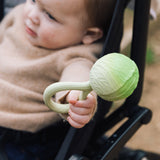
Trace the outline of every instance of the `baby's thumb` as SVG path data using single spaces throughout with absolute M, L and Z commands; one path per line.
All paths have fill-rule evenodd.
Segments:
M 70 91 L 70 92 L 67 97 L 67 101 L 72 104 L 74 105 L 77 101 L 79 97 L 80 92 L 78 91 Z

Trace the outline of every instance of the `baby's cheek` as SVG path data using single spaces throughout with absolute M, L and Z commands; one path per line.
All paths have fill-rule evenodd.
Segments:
M 41 37 L 41 40 L 43 44 L 45 44 L 46 47 L 51 48 L 57 45 L 56 43 L 57 43 L 55 39 L 55 35 L 50 33 L 51 32 L 47 32 L 47 31 L 43 33 Z
M 52 33 L 47 30 L 46 29 L 43 33 L 42 31 L 42 39 L 45 41 L 53 41 L 54 37 L 55 37 L 54 34 L 55 33 Z

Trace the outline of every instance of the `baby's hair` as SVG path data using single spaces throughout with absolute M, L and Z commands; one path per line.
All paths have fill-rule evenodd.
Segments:
M 116 0 L 84 0 L 89 19 L 92 25 L 93 25 L 102 29 L 104 33 L 104 37 L 105 36 L 108 30 L 111 20 L 115 6 Z

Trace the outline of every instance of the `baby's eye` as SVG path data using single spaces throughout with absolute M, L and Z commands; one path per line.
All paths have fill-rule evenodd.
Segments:
M 47 12 L 46 11 L 47 16 L 52 20 L 56 20 L 52 15 Z
M 34 3 L 37 1 L 33 0 L 31 1 Z

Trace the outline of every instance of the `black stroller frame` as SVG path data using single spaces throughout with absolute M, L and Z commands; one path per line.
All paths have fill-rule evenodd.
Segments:
M 92 121 L 84 127 L 80 129 L 70 128 L 58 153 L 55 159 L 56 160 L 117 160 L 124 159 L 131 153 L 129 160 L 140 160 L 144 157 L 151 159 L 154 157 L 154 160 L 160 159 L 158 155 L 139 151 L 138 153 L 123 147 L 127 142 L 141 126 L 150 122 L 152 115 L 152 111 L 144 107 L 138 106 L 142 93 L 144 76 L 147 38 L 149 18 L 150 0 L 135 0 L 134 17 L 133 33 L 131 49 L 130 58 L 135 61 L 139 69 L 140 77 L 138 85 L 136 89 L 132 95 L 126 99 L 124 103 L 115 111 L 105 118 L 106 113 L 108 113 L 111 107 L 112 102 L 105 101 L 98 97 L 98 110 L 94 117 Z M 103 50 L 100 56 L 113 52 L 119 52 L 119 48 L 123 30 L 123 17 L 124 11 L 129 0 L 117 0 L 114 12 L 111 23 L 105 42 Z M 109 137 L 103 136 L 106 132 L 126 117 L 129 118 Z M 0 2 L 0 20 L 4 17 L 4 1 L 2 0 Z

